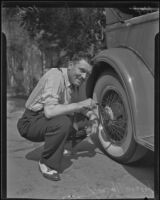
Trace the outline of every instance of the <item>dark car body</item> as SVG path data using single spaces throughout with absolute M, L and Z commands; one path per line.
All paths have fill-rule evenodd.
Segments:
M 92 97 L 95 84 L 99 77 L 102 72 L 106 72 L 112 70 L 117 74 L 121 81 L 125 89 L 129 104 L 134 133 L 134 138 L 137 143 L 153 151 L 154 151 L 154 82 L 155 60 L 156 55 L 155 48 L 155 39 L 159 31 L 159 11 L 149 13 L 136 17 L 132 17 L 129 15 L 122 14 L 121 21 L 117 19 L 111 10 L 107 8 L 106 11 L 106 19 L 107 23 L 105 31 L 106 35 L 106 44 L 107 48 L 96 55 L 93 60 L 94 62 L 94 67 L 93 72 L 87 83 L 85 83 L 81 89 L 80 93 L 81 99 L 88 97 Z

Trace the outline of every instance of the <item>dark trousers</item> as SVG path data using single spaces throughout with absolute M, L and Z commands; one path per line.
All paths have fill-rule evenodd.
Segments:
M 69 135 L 70 134 L 76 131 L 73 127 L 73 119 L 67 115 L 63 115 L 51 118 L 52 119 L 47 119 L 42 111 L 36 112 L 31 111 L 27 109 L 26 109 L 24 113 L 20 119 L 18 120 L 17 127 L 19 132 L 21 136 L 33 142 L 40 142 L 44 141 L 44 148 L 43 152 L 41 156 L 41 162 L 44 163 L 51 168 L 56 170 L 59 171 L 60 169 L 61 161 L 63 156 L 64 146 L 67 139 Z M 82 126 L 83 122 L 82 122 L 80 126 Z

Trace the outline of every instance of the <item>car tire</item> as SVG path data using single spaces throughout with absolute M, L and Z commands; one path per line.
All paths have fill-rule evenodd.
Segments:
M 113 159 L 121 163 L 130 163 L 138 160 L 143 157 L 147 153 L 147 149 L 141 146 L 135 141 L 134 134 L 134 124 L 131 114 L 131 108 L 124 88 L 122 85 L 120 80 L 116 74 L 112 72 L 108 73 L 103 73 L 99 78 L 94 88 L 93 95 L 93 99 L 99 102 L 102 107 L 105 114 L 102 118 L 103 119 L 99 127 L 98 136 L 99 140 L 107 155 Z

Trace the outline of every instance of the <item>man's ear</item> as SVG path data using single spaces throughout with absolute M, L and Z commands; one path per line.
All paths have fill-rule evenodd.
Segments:
M 69 61 L 68 66 L 69 69 L 72 69 L 73 65 L 73 62 L 71 61 Z

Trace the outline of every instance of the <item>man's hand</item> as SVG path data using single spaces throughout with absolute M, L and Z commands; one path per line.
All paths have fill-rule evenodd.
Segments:
M 91 128 L 91 134 L 93 134 L 97 133 L 99 124 L 98 120 L 92 120 L 91 123 L 92 123 Z
M 93 99 L 89 98 L 87 99 L 82 101 L 78 103 L 81 109 L 83 110 L 88 109 L 86 110 L 91 110 L 97 107 L 97 105 L 95 101 Z
M 88 117 L 89 121 L 88 126 L 87 125 L 86 130 L 88 135 L 92 134 L 97 133 L 99 125 L 98 109 L 97 102 L 90 98 L 88 99 L 87 99 L 83 101 L 79 102 L 79 103 L 81 107 L 81 113 L 82 113 Z
M 87 131 L 88 135 L 97 133 L 99 125 L 99 120 L 97 114 L 93 111 L 88 111 L 87 115 L 89 118 L 89 123 L 87 129 Z
M 93 120 L 89 122 L 87 127 L 86 128 L 87 135 L 89 136 L 93 134 L 96 134 L 98 132 L 99 122 L 97 120 Z

